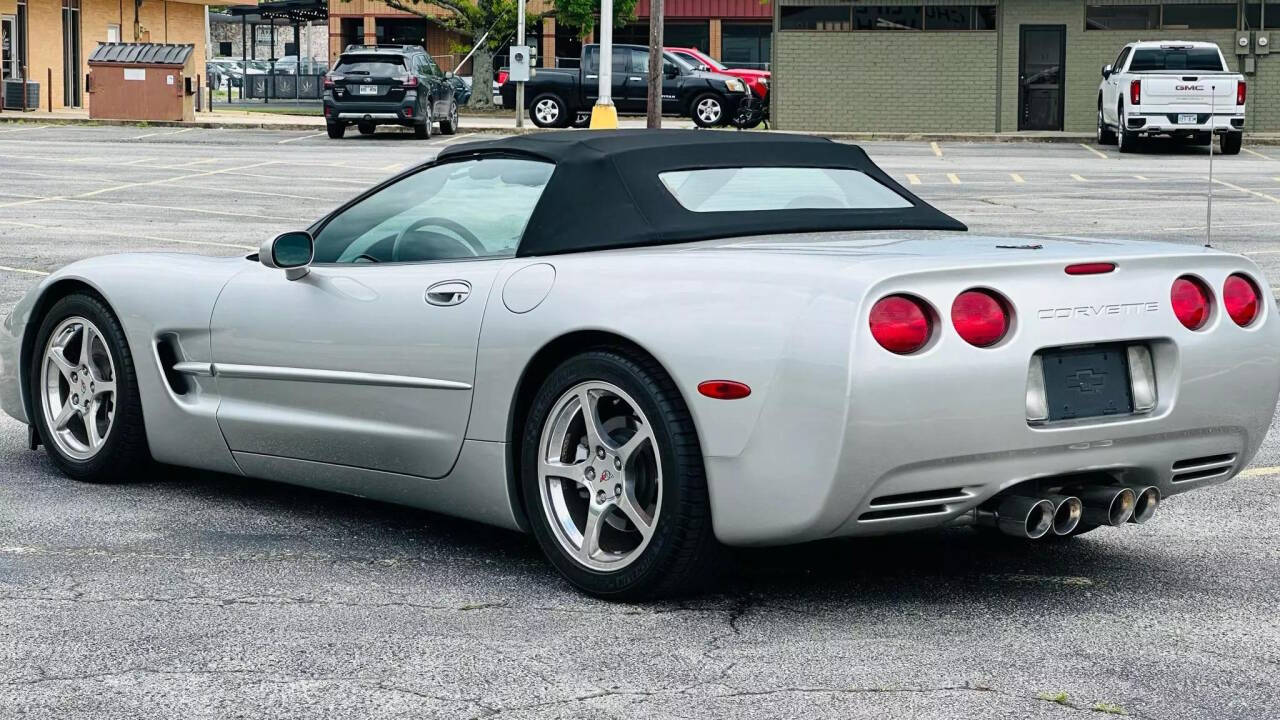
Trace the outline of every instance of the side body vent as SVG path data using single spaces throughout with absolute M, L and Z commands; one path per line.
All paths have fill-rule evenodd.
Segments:
M 156 353 L 161 370 L 171 391 L 178 395 L 186 395 L 191 389 L 190 380 L 184 375 L 176 371 L 175 367 L 180 361 L 181 356 L 177 336 L 172 334 L 165 334 L 156 339 Z
M 869 504 L 869 509 L 858 517 L 858 522 L 863 522 L 921 517 L 948 513 L 950 509 L 949 504 L 967 501 L 974 496 L 964 487 L 955 487 L 907 493 L 884 495 L 873 498 Z
M 1229 474 L 1234 467 L 1237 456 L 1232 453 L 1180 460 L 1172 464 L 1172 483 L 1179 483 L 1206 480 L 1223 477 Z

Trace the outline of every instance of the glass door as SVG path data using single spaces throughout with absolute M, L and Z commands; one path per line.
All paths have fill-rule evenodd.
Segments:
M 80 0 L 62 0 L 64 91 L 64 107 L 82 107 L 81 87 L 81 65 L 82 67 Z
M 1019 130 L 1062 130 L 1064 102 L 1065 26 L 1021 25 L 1020 30 L 1019 94 Z

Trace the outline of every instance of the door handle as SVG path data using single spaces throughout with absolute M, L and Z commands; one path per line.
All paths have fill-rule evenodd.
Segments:
M 598 75 L 594 74 L 589 74 L 585 76 L 588 79 L 598 79 Z
M 628 80 L 633 81 L 639 81 L 643 78 L 633 76 L 628 78 Z
M 470 296 L 471 286 L 468 282 L 460 280 L 439 282 L 431 286 L 426 290 L 425 299 L 427 303 L 437 306 L 453 306 L 461 304 Z

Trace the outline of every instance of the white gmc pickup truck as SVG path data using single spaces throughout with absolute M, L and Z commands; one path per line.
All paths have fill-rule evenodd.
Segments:
M 1218 45 L 1207 42 L 1136 42 L 1125 45 L 1114 63 L 1104 66 L 1098 96 L 1097 137 L 1100 144 L 1118 144 L 1121 152 L 1133 152 L 1142 136 L 1165 135 L 1209 146 L 1213 134 L 1220 135 L 1222 154 L 1238 154 L 1241 149 L 1245 116 L 1246 84 L 1242 75 L 1230 71 Z

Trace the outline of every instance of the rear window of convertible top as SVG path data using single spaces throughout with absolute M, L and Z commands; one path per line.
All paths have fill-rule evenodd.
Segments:
M 896 192 L 859 170 L 839 168 L 793 167 L 739 167 L 670 171 L 659 173 L 659 180 L 684 208 L 694 212 L 733 212 L 820 209 L 886 209 L 912 207 L 911 203 Z

